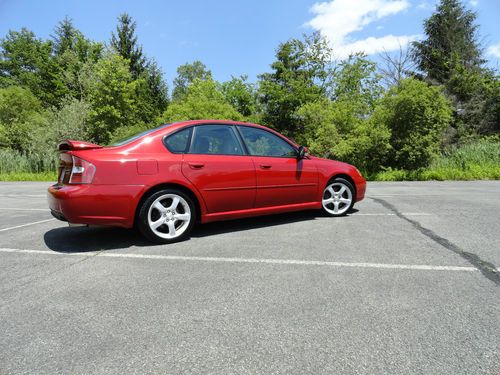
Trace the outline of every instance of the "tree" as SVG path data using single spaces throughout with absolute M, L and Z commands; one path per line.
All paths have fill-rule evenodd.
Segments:
M 6 88 L 0 88 L 0 133 L 3 139 L 3 146 L 23 152 L 29 152 L 33 137 L 38 128 L 45 125 L 45 119 L 41 103 L 28 89 L 17 86 L 10 86 Z
M 139 81 L 133 79 L 132 75 L 129 70 L 128 61 L 116 53 L 107 53 L 95 66 L 95 75 L 94 80 L 89 83 L 89 98 L 92 108 L 89 120 L 90 124 L 88 133 L 91 140 L 98 143 L 107 144 L 110 140 L 112 135 L 118 128 L 135 125 L 140 122 L 137 109 L 137 100 L 136 91 Z
M 202 80 L 200 79 L 195 79 L 188 89 L 182 101 L 173 101 L 162 116 L 162 122 L 168 122 L 195 119 L 209 119 L 242 120 L 243 116 L 233 108 L 233 106 L 226 101 L 221 91 L 216 82 L 211 79 Z
M 329 97 L 323 97 L 317 101 L 305 103 L 296 111 L 295 116 L 303 125 L 303 130 L 296 135 L 296 140 L 300 143 L 308 145 L 313 153 L 323 157 L 332 158 L 352 163 L 366 172 L 372 172 L 377 171 L 384 165 L 391 147 L 389 143 L 390 137 L 390 131 L 385 123 L 372 120 L 372 116 L 382 92 L 379 76 L 375 73 L 376 67 L 374 63 L 366 59 L 365 54 L 355 54 L 344 60 L 336 67 L 335 72 L 329 83 L 330 89 Z
M 289 136 L 294 137 L 302 127 L 294 116 L 296 110 L 306 103 L 316 101 L 327 95 L 329 79 L 331 75 L 331 51 L 325 39 L 316 33 L 311 36 L 301 39 L 292 39 L 279 45 L 276 54 L 276 60 L 271 64 L 272 72 L 260 75 L 259 88 L 260 101 L 263 106 L 263 122 Z
M 172 100 L 177 101 L 182 100 L 186 94 L 188 90 L 189 85 L 193 83 L 196 80 L 208 80 L 212 79 L 212 74 L 202 62 L 197 60 L 192 63 L 187 63 L 182 65 L 177 68 L 177 76 L 175 77 L 173 82 L 174 86 L 172 96 Z
M 398 168 L 411 170 L 426 167 L 439 152 L 443 133 L 451 120 L 452 110 L 449 102 L 438 87 L 429 86 L 425 83 L 416 79 L 408 78 L 401 82 L 400 86 L 396 86 L 390 89 L 377 107 L 374 117 L 374 121 L 385 124 L 391 131 L 391 143 L 393 150 L 391 156 L 391 166 Z
M 115 50 L 120 55 L 129 62 L 130 71 L 135 79 L 145 70 L 146 61 L 142 51 L 142 46 L 139 45 L 137 41 L 137 36 L 135 35 L 136 23 L 126 12 L 118 17 L 118 24 L 116 28 L 116 34 L 112 32 L 111 45 Z
M 248 118 L 253 116 L 254 120 L 257 116 L 257 93 L 254 85 L 247 82 L 248 77 L 245 75 L 240 77 L 232 77 L 230 81 L 222 83 L 221 88 L 223 94 L 227 102 L 229 102 L 239 113 Z
M 23 27 L 20 31 L 9 31 L 7 35 L 0 43 L 0 86 L 5 87 L 11 85 L 17 85 L 26 87 L 46 106 L 56 105 L 59 96 L 57 87 L 54 84 L 54 75 L 57 68 L 51 56 L 52 50 L 52 42 L 48 41 L 44 41 L 36 37 L 34 33 Z
M 76 39 L 82 35 L 74 26 L 71 19 L 66 16 L 56 27 L 54 31 L 52 38 L 54 42 L 54 51 L 56 55 L 61 55 L 68 50 L 74 50 Z
M 441 0 L 433 15 L 424 22 L 425 40 L 413 42 L 413 56 L 420 70 L 427 74 L 428 78 L 440 84 L 446 84 L 450 78 L 455 65 L 459 64 L 468 70 L 480 69 L 483 63 L 482 52 L 478 37 L 478 26 L 475 22 L 477 17 L 476 13 L 466 9 L 460 0 Z
M 387 87 L 399 85 L 403 79 L 407 78 L 414 75 L 413 71 L 415 67 L 414 61 L 413 61 L 410 49 L 404 49 L 400 44 L 399 50 L 395 54 L 391 54 L 385 51 L 380 54 L 381 62 L 378 69 L 379 73 Z

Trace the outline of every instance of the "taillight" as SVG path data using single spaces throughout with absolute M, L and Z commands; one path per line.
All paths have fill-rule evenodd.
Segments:
M 88 184 L 92 183 L 92 182 L 96 169 L 95 165 L 87 161 L 75 156 L 72 156 L 73 163 L 71 173 L 69 180 L 69 184 Z

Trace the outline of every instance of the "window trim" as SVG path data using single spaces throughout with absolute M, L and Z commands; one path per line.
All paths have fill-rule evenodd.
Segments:
M 260 130 L 268 133 L 282 140 L 286 143 L 298 154 L 298 148 L 294 145 L 288 140 L 284 137 L 268 130 L 264 128 L 254 126 L 244 125 L 236 124 L 238 125 L 235 125 L 238 133 L 245 147 L 246 153 L 247 151 L 248 156 L 255 157 L 260 157 L 283 158 L 291 158 L 296 159 L 298 155 L 290 156 L 284 156 L 262 155 L 252 155 L 249 148 L 248 147 L 245 142 L 243 135 L 240 130 L 239 128 L 241 127 L 245 127 L 247 128 Z
M 198 124 L 191 126 L 195 129 L 191 132 L 191 137 L 189 141 L 189 146 L 185 153 L 191 155 L 204 155 L 227 156 L 249 156 L 246 151 L 247 151 L 239 136 L 239 134 L 235 129 L 233 124 L 213 123 L 201 123 L 203 124 Z M 198 127 L 205 126 L 221 126 L 229 128 L 233 135 L 235 139 L 237 144 L 240 148 L 241 152 L 240 154 L 234 154 L 212 153 L 194 153 L 190 152 L 191 148 L 193 147 L 195 135 Z
M 163 137 L 162 142 L 164 146 L 170 153 L 175 154 L 184 154 L 186 153 L 186 149 L 188 150 L 190 146 L 193 133 L 193 126 L 186 126 L 174 131 L 171 133 L 167 134 Z M 189 130 L 189 134 L 187 143 L 185 148 L 184 151 L 172 151 L 167 144 L 167 139 L 184 130 Z

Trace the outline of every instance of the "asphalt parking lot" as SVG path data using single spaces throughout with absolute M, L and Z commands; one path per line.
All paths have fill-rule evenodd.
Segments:
M 52 219 L 46 207 L 46 183 L 0 183 L 0 374 L 36 373 L 41 374 L 139 373 L 330 374 L 500 374 L 500 181 L 467 182 L 369 183 L 366 199 L 346 218 L 327 218 L 308 212 L 209 224 L 197 228 L 190 240 L 171 245 L 152 246 L 131 230 L 107 228 L 68 228 L 66 224 Z

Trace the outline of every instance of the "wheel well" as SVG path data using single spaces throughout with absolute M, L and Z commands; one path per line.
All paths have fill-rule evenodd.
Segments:
M 354 195 L 355 195 L 354 199 L 356 199 L 356 195 L 357 193 L 356 189 L 356 185 L 354 181 L 349 175 L 345 174 L 336 174 L 329 179 L 328 184 L 336 178 L 342 178 L 350 182 L 352 185 L 354 189 Z
M 196 216 L 199 222 L 201 215 L 201 210 L 200 203 L 197 198 L 195 194 L 188 188 L 182 185 L 173 183 L 164 183 L 162 184 L 156 185 L 150 188 L 145 192 L 143 194 L 137 205 L 135 210 L 134 223 L 136 222 L 138 214 L 139 214 L 140 208 L 146 199 L 153 194 L 161 190 L 172 188 L 179 190 L 183 192 L 189 196 L 194 202 L 197 215 Z

